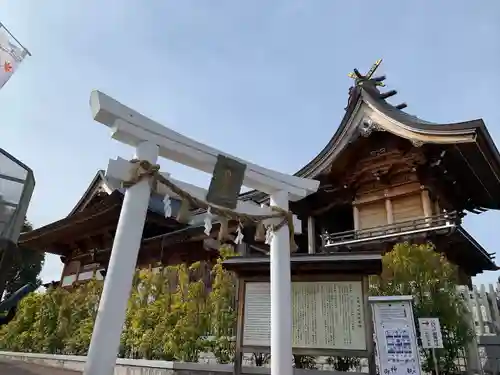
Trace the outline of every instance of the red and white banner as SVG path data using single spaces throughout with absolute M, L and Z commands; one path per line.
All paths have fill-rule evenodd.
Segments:
M 17 41 L 4 26 L 0 22 L 0 88 L 2 88 L 14 73 L 29 52 L 23 47 Z

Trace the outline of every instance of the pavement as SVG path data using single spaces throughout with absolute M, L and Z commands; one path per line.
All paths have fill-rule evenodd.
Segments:
M 27 363 L 19 361 L 12 361 L 1 359 L 0 362 L 0 374 L 3 375 L 82 375 L 82 373 L 77 371 L 67 370 Z

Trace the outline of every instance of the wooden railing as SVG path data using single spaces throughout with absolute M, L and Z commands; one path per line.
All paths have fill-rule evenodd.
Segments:
M 396 237 L 413 233 L 424 232 L 430 230 L 438 230 L 453 227 L 460 222 L 460 217 L 455 211 L 434 216 L 428 217 L 423 217 L 416 219 L 360 230 L 354 230 L 329 234 L 330 233 L 326 233 L 321 236 L 322 240 L 322 246 L 327 247 L 366 241 L 391 237 Z

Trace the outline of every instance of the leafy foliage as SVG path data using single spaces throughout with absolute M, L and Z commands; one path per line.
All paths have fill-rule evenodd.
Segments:
M 234 355 L 234 349 L 232 337 L 236 322 L 236 313 L 234 309 L 234 280 L 231 274 L 222 269 L 221 259 L 214 266 L 199 262 L 188 266 L 184 264 L 162 268 L 159 272 L 140 270 L 136 272 L 126 314 L 126 319 L 121 337 L 119 353 L 122 357 L 166 360 L 197 361 L 200 353 L 211 349 L 220 363 L 232 362 Z M 23 300 L 13 321 L 0 329 L 0 349 L 16 351 L 61 354 L 86 355 L 89 345 L 102 287 L 102 282 L 94 280 L 68 290 L 53 287 L 43 293 L 32 293 Z M 229 256 L 231 252 L 225 251 L 225 256 Z
M 347 372 L 355 368 L 360 365 L 360 359 L 355 357 L 328 357 L 327 359 L 327 363 L 332 366 L 335 370 L 340 371 Z
M 308 369 L 316 369 L 316 364 L 315 357 L 306 355 L 293 355 L 293 359 L 294 365 L 295 368 Z
M 434 246 L 430 243 L 418 245 L 416 244 L 403 243 L 395 245 L 393 251 L 383 256 L 383 273 L 379 276 L 371 278 L 370 284 L 372 295 L 414 295 L 414 303 L 415 321 L 420 317 L 436 317 L 440 319 L 444 343 L 444 349 L 436 349 L 440 371 L 444 374 L 458 373 L 457 363 L 456 359 L 460 357 L 460 352 L 472 338 L 472 333 L 468 326 L 466 319 L 466 306 L 455 288 L 458 283 L 458 274 L 456 266 L 447 261 L 445 257 L 436 252 Z M 424 371 L 431 373 L 434 367 L 431 352 L 422 350 L 425 357 L 423 365 Z
M 234 339 L 236 324 L 235 295 L 236 289 L 234 276 L 222 268 L 222 260 L 234 255 L 230 247 L 221 249 L 221 258 L 214 264 L 200 262 L 192 264 L 163 267 L 157 272 L 150 270 L 141 270 L 136 272 L 126 314 L 126 319 L 121 337 L 119 353 L 120 357 L 167 360 L 196 361 L 201 352 L 211 351 L 219 363 L 233 362 L 235 352 Z M 401 295 L 412 294 L 415 298 L 415 317 L 438 317 L 442 325 L 445 349 L 437 351 L 440 369 L 443 374 L 456 372 L 456 360 L 460 351 L 472 337 L 465 318 L 465 307 L 455 288 L 457 281 L 457 269 L 435 251 L 431 244 L 417 245 L 404 243 L 396 245 L 392 251 L 383 257 L 383 275 L 371 279 L 371 293 L 377 295 Z M 87 353 L 103 283 L 95 280 L 68 290 L 52 288 L 44 293 L 33 293 L 23 300 L 13 321 L 0 329 L 0 349 L 16 351 L 83 355 Z M 358 358 L 334 357 L 327 360 L 337 371 L 350 371 L 360 363 Z M 294 367 L 312 369 L 316 367 L 315 357 L 294 355 Z M 255 365 L 265 365 L 270 359 L 270 355 L 255 353 L 253 357 Z M 431 353 L 425 353 L 424 371 L 432 372 L 433 365 Z
M 229 363 L 233 361 L 235 354 L 235 342 L 234 338 L 235 334 L 237 315 L 235 300 L 236 288 L 236 279 L 232 274 L 224 270 L 222 264 L 223 260 L 227 258 L 235 255 L 231 247 L 222 248 L 221 256 L 213 268 L 213 274 L 212 289 L 209 295 L 210 308 L 211 312 L 210 323 L 213 330 L 214 337 L 211 343 L 211 350 L 219 363 Z
M 270 358 L 270 354 L 266 353 L 252 353 L 252 362 L 253 362 L 255 366 L 260 367 L 265 365 L 269 362 Z
M 43 266 L 45 257 L 44 253 L 24 248 L 19 248 L 13 256 L 12 263 L 5 276 L 6 283 L 5 287 L 6 297 L 26 284 L 31 283 L 37 286 L 41 285 L 41 280 L 39 276 Z M 22 232 L 28 232 L 34 229 L 29 221 L 25 220 L 22 230 Z M 0 260 L 2 256 L 2 252 L 0 249 Z

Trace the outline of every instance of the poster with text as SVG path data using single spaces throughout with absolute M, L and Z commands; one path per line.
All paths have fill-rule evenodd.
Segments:
M 386 301 L 380 298 L 375 302 L 371 302 L 372 306 L 375 340 L 378 366 L 380 375 L 420 375 L 421 373 L 419 354 L 412 308 L 411 301 L 407 300 L 396 301 L 392 300 Z
M 366 350 L 367 346 L 362 283 L 357 281 L 352 282 L 343 281 L 339 282 L 292 282 L 292 339 L 294 348 L 344 350 Z M 270 284 L 266 282 L 250 282 L 246 284 L 245 300 L 243 346 L 266 347 L 270 346 L 271 316 Z

